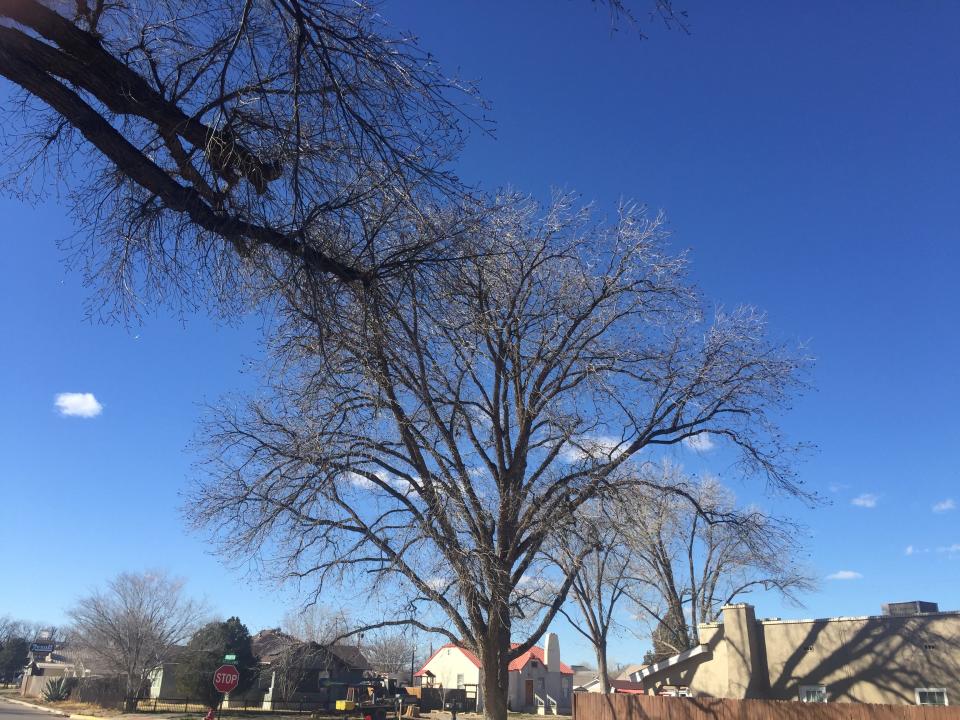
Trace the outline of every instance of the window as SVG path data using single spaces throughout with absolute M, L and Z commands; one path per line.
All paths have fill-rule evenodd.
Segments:
M 456 685 L 458 689 L 460 689 L 464 688 L 464 674 L 460 673 L 462 674 L 457 674 L 456 679 Z
M 932 643 L 925 643 L 923 646 L 925 650 L 935 650 L 936 648 L 936 644 Z
M 823 685 L 801 685 L 799 691 L 799 701 L 809 703 L 823 703 L 827 702 L 826 687 Z
M 915 691 L 917 705 L 947 706 L 948 702 L 945 688 L 917 688 Z

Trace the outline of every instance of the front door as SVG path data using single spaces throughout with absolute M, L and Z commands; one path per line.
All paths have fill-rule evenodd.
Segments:
M 532 679 L 525 679 L 525 706 L 529 707 L 534 705 L 534 683 Z

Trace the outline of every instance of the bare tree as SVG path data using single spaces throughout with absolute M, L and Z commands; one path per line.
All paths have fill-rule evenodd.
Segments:
M 416 647 L 410 633 L 397 630 L 380 630 L 367 635 L 364 644 L 364 650 L 372 667 L 378 672 L 391 675 L 397 675 L 408 671 L 416 655 Z
M 285 612 L 282 622 L 282 630 L 293 637 L 304 642 L 311 642 L 323 645 L 329 645 L 349 635 L 352 623 L 345 609 L 339 609 L 323 604 L 315 603 L 302 608 Z
M 556 598 L 511 648 L 511 636 L 522 580 L 545 569 L 540 551 L 584 504 L 639 482 L 630 469 L 638 452 L 709 431 L 740 450 L 746 467 L 788 491 L 797 491 L 787 467 L 789 451 L 773 428 L 771 413 L 791 396 L 801 358 L 764 340 L 763 318 L 748 308 L 702 323 L 698 296 L 683 282 L 684 260 L 666 253 L 659 218 L 650 220 L 628 205 L 612 227 L 571 208 L 569 197 L 560 198 L 545 211 L 531 200 L 504 197 L 469 238 L 475 249 L 456 264 L 440 264 L 384 288 L 374 285 L 341 296 L 327 343 L 318 351 L 316 330 L 291 296 L 270 395 L 215 413 L 208 426 L 209 473 L 185 506 L 197 524 L 257 555 L 278 579 L 312 580 L 320 592 L 330 584 L 349 583 L 356 594 L 406 593 L 395 614 L 357 630 L 407 625 L 442 635 L 475 651 L 482 662 L 484 713 L 499 720 L 506 716 L 507 664 L 536 643 L 560 608 L 583 558 L 560 581 Z
M 134 697 L 150 671 L 169 659 L 174 647 L 185 643 L 199 626 L 206 611 L 203 605 L 186 597 L 183 592 L 183 582 L 162 572 L 121 573 L 107 583 L 106 589 L 79 599 L 68 614 L 72 622 L 71 639 L 79 651 L 96 657 L 102 666 L 124 677 L 126 698 Z
M 687 487 L 686 493 L 650 491 L 628 498 L 628 524 L 627 539 L 638 576 L 648 579 L 632 597 L 653 628 L 654 654 L 657 660 L 699 645 L 698 624 L 717 620 L 721 607 L 754 590 L 774 591 L 795 602 L 798 594 L 812 589 L 815 583 L 801 561 L 801 528 L 791 521 L 769 515 L 754 507 L 738 508 L 733 494 L 713 478 L 705 478 L 698 481 L 684 476 L 678 467 L 666 465 L 663 471 L 665 487 Z
M 610 691 L 607 647 L 610 634 L 619 624 L 617 611 L 625 600 L 637 595 L 643 580 L 635 575 L 636 569 L 625 535 L 624 527 L 630 519 L 621 513 L 622 505 L 614 500 L 586 504 L 575 517 L 565 536 L 552 547 L 548 548 L 548 555 L 565 576 L 574 574 L 569 593 L 570 603 L 561 606 L 559 612 L 569 621 L 570 625 L 590 643 L 594 650 L 601 692 L 606 694 Z

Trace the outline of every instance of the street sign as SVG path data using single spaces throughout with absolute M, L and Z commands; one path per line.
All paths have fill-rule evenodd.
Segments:
M 234 665 L 225 664 L 219 667 L 215 672 L 213 678 L 213 683 L 216 690 L 222 693 L 228 693 L 235 689 L 239 682 L 239 673 L 237 669 Z
M 224 657 L 224 662 L 227 663 L 232 663 L 237 660 L 236 655 L 237 654 L 226 654 Z

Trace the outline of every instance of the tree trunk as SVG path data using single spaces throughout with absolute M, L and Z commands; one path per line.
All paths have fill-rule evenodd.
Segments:
M 483 647 L 480 648 L 483 695 L 483 712 L 485 720 L 507 720 L 509 694 L 509 661 L 507 655 L 510 650 L 510 625 L 495 621 L 499 614 L 491 611 L 488 632 L 483 639 Z M 509 613 L 508 609 L 504 607 L 504 613 Z
M 604 695 L 610 692 L 607 663 L 607 653 L 606 640 L 604 639 L 597 643 L 595 646 L 596 657 L 601 691 Z

